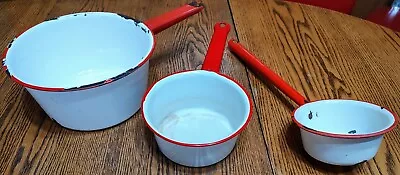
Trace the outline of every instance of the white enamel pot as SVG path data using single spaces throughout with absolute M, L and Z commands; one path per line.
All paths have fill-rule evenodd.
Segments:
M 88 12 L 65 15 L 42 22 L 19 35 L 9 44 L 3 55 L 3 68 L 13 80 L 27 89 L 27 90 L 50 117 L 62 126 L 69 129 L 85 131 L 104 129 L 118 124 L 126 120 L 139 110 L 142 98 L 147 87 L 149 62 L 155 46 L 154 35 L 169 27 L 202 10 L 204 6 L 194 3 L 184 5 L 164 14 L 143 22 L 124 15 L 107 12 Z
M 261 63 L 255 56 L 234 40 L 228 42 L 229 49 L 256 72 L 260 74 L 267 79 L 286 95 L 300 106 L 292 112 L 292 117 L 293 121 L 300 129 L 303 146 L 306 152 L 312 157 L 320 161 L 328 164 L 346 166 L 355 165 L 373 158 L 376 154 L 382 141 L 384 134 L 395 128 L 399 120 L 398 116 L 387 109 L 378 105 L 362 101 L 337 99 L 327 100 L 321 100 L 310 102 L 285 82 L 276 74 L 266 66 Z
M 183 165 L 193 167 L 201 167 L 214 164 L 222 160 L 229 155 L 234 147 L 240 133 L 244 130 L 251 118 L 251 102 L 243 87 L 230 77 L 219 73 L 220 66 L 225 48 L 227 36 L 230 30 L 230 25 L 225 23 L 217 23 L 214 27 L 214 32 L 201 70 L 186 71 L 173 74 L 163 78 L 149 88 L 143 99 L 142 106 L 142 111 L 144 120 L 150 130 L 154 133 L 157 144 L 162 153 L 168 158 L 174 162 Z

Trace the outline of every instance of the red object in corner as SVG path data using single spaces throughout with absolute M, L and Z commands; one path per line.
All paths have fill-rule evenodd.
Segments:
M 332 10 L 340 12 L 347 14 L 351 14 L 353 8 L 356 2 L 356 0 L 285 0 L 288 1 L 295 2 L 305 4 L 316 6 Z
M 200 3 L 195 2 L 197 1 L 193 1 L 193 2 L 177 8 L 173 10 L 156 17 L 154 17 L 145 21 L 144 22 L 154 34 L 157 34 L 162 31 L 183 20 L 195 14 L 200 12 L 205 7 Z
M 379 8 L 369 14 L 366 19 L 368 19 L 367 20 L 386 27 L 391 29 L 397 32 L 400 32 L 400 8 L 398 7 L 381 7 L 383 8 Z

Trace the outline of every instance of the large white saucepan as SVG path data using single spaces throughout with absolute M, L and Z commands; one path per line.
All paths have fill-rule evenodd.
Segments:
M 85 131 L 103 129 L 116 125 L 126 120 L 139 110 L 143 96 L 148 84 L 148 75 L 149 59 L 153 52 L 155 45 L 154 35 L 171 26 L 201 11 L 204 6 L 194 2 L 182 6 L 164 14 L 143 22 L 124 15 L 108 12 L 83 12 L 65 15 L 45 21 L 29 29 L 18 36 L 9 44 L 3 55 L 3 68 L 14 81 L 26 88 L 47 114 L 51 118 L 64 127 L 69 129 Z

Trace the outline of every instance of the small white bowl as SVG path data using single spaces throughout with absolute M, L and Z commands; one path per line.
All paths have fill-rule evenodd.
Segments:
M 322 100 L 310 102 L 275 73 L 261 62 L 258 58 L 234 40 L 229 40 L 228 45 L 232 52 L 236 54 L 253 69 L 266 78 L 280 90 L 296 103 L 299 107 L 293 111 L 292 116 L 293 121 L 300 127 L 302 141 L 304 148 L 309 155 L 320 161 L 334 165 L 354 165 L 369 160 L 375 156 L 383 139 L 383 135 L 395 128 L 398 123 L 398 116 L 383 107 L 370 103 L 352 100 L 342 100 L 338 99 L 330 100 Z
M 384 134 L 392 130 L 398 122 L 398 117 L 393 113 L 383 107 L 373 104 L 365 102 L 352 100 L 320 100 L 313 102 L 307 103 L 296 109 L 293 113 L 293 121 L 300 127 L 302 140 L 304 148 L 309 155 L 318 160 L 329 164 L 346 166 L 353 165 L 372 159 L 376 154 L 382 141 Z

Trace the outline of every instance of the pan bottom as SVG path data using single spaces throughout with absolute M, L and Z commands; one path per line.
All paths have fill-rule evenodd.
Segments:
M 214 142 L 220 140 L 229 136 L 234 131 L 227 117 L 209 109 L 203 108 L 185 108 L 173 112 L 169 114 L 164 119 L 159 126 L 159 131 L 166 137 L 176 141 L 195 144 L 204 143 Z

